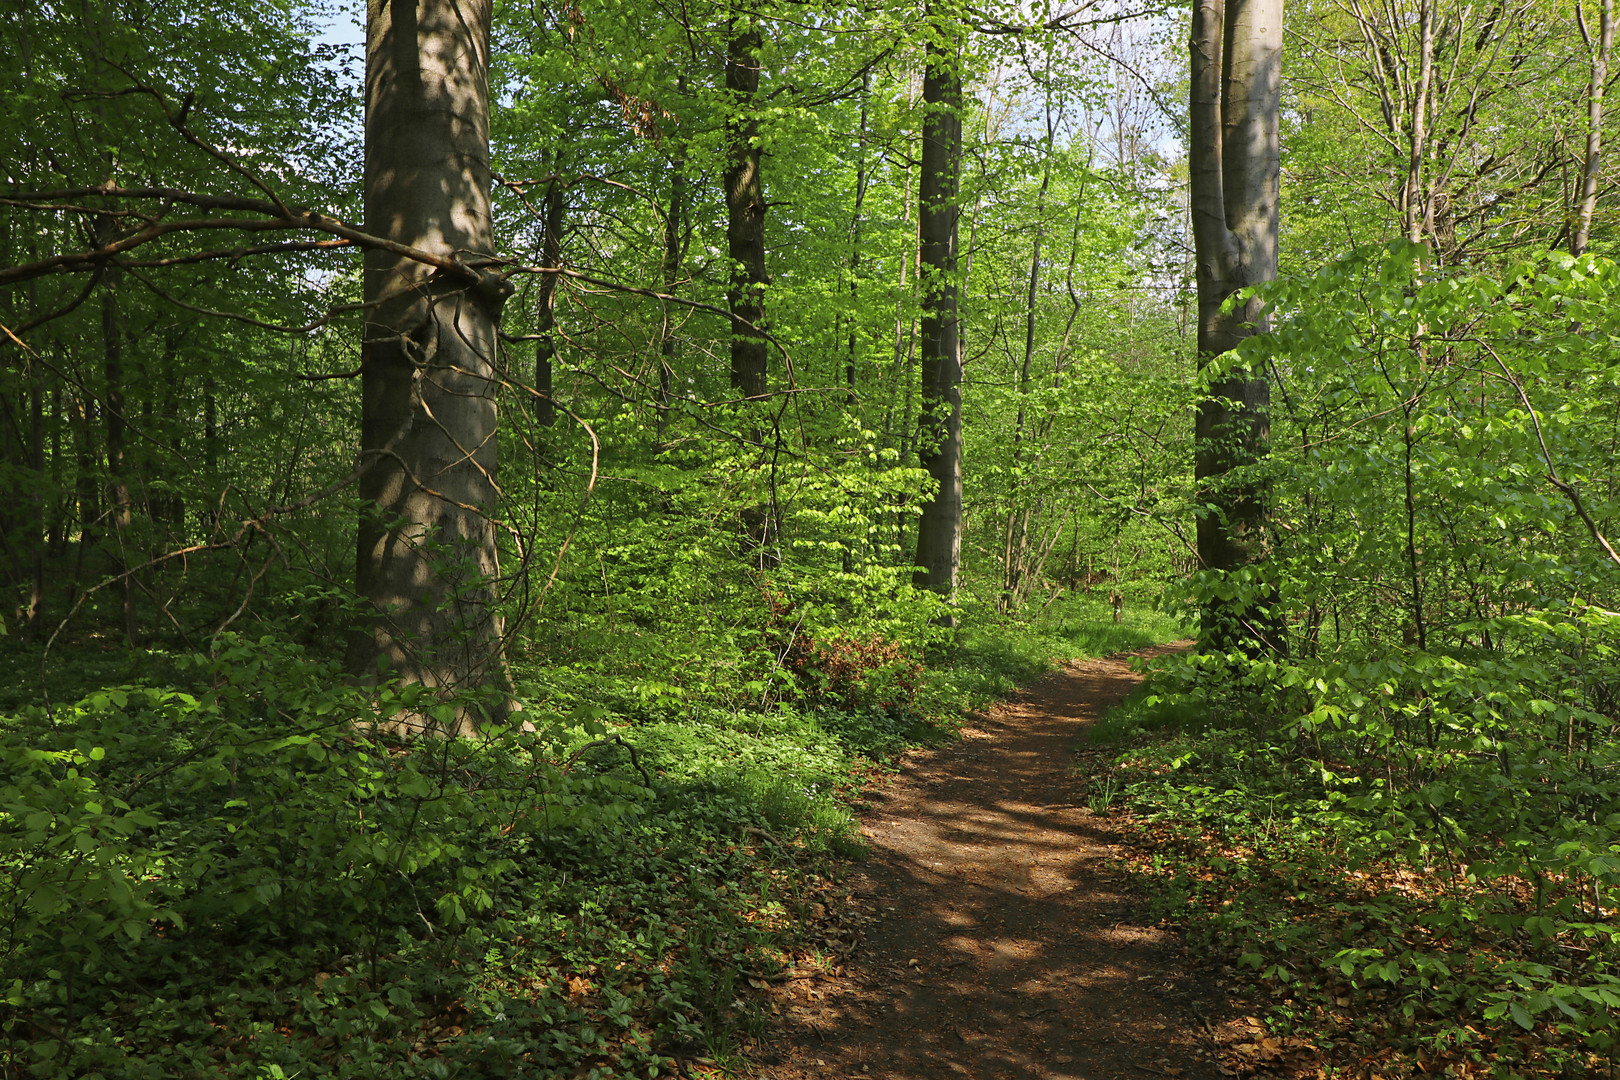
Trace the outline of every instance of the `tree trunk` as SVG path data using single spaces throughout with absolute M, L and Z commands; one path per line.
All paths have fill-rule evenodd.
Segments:
M 1600 16 L 1598 40 L 1594 46 L 1579 4 L 1576 9 L 1577 20 L 1583 37 L 1591 53 L 1588 99 L 1588 127 L 1580 190 L 1570 240 L 1570 252 L 1577 256 L 1583 254 L 1588 246 L 1596 203 L 1602 151 L 1603 102 L 1614 37 L 1614 0 L 1600 0 Z
M 536 421 L 542 427 L 552 427 L 555 423 L 554 379 L 553 364 L 556 353 L 554 333 L 555 323 L 555 291 L 558 277 L 554 272 L 540 275 L 536 315 L 535 385 L 534 410 Z M 546 191 L 541 252 L 541 267 L 555 271 L 561 266 L 561 237 L 565 207 L 565 189 L 561 177 L 563 154 L 559 151 L 554 157 L 553 174 Z
M 74 569 L 70 579 L 71 595 L 68 605 L 69 609 L 84 585 L 83 573 L 88 550 L 95 547 L 102 527 L 97 461 L 99 446 L 95 433 L 97 407 L 95 397 L 82 392 L 72 396 L 70 407 L 70 420 L 73 429 L 75 458 L 75 503 L 78 532 L 74 555 Z
M 870 71 L 863 73 L 860 103 L 855 186 L 850 235 L 851 240 L 849 269 L 850 277 L 851 326 L 848 337 L 845 379 L 851 403 L 855 400 L 860 331 L 862 322 L 859 311 L 859 280 L 862 238 L 864 223 L 864 202 L 868 185 L 867 152 L 869 113 Z
M 31 499 L 30 571 L 29 596 L 25 612 L 28 634 L 31 640 L 40 640 L 44 617 L 44 602 L 45 562 L 47 547 L 46 492 L 54 490 L 49 484 L 46 472 L 46 452 L 44 402 L 44 382 L 42 374 L 36 369 L 31 374 L 29 382 L 30 424 L 30 462 L 34 483 Z
M 662 274 L 664 291 L 671 296 L 679 285 L 685 245 L 683 229 L 686 197 L 686 150 L 684 144 L 678 144 L 672 157 L 669 204 L 665 222 Z M 661 436 L 667 420 L 667 408 L 674 396 L 676 341 L 670 307 L 666 302 L 661 323 L 658 383 L 658 428 Z M 679 84 L 684 91 L 684 77 Z
M 728 304 L 733 318 L 730 345 L 731 386 L 749 399 L 766 394 L 767 343 L 759 334 L 764 318 L 764 288 L 768 281 L 765 266 L 764 226 L 766 205 L 763 193 L 755 100 L 759 85 L 762 36 L 757 24 L 749 20 L 730 37 L 724 75 L 732 109 L 728 127 L 729 147 L 723 182 L 728 214 L 727 239 L 731 268 Z
M 1434 0 L 1421 0 L 1418 15 L 1419 73 L 1411 96 L 1410 139 L 1407 173 L 1401 199 L 1403 231 L 1410 242 L 1418 244 L 1433 227 L 1432 200 L 1425 191 L 1422 167 L 1429 148 L 1428 111 L 1434 63 Z
M 62 448 L 62 430 L 70 421 L 63 403 L 63 392 L 59 381 L 54 381 L 51 390 L 51 419 L 49 423 L 50 441 L 49 457 L 51 470 L 49 489 L 53 494 L 53 507 L 48 528 L 47 551 L 51 558 L 59 560 L 64 557 L 67 547 L 69 509 L 74 499 L 66 492 L 64 482 L 64 456 Z
M 917 541 L 915 584 L 953 598 L 960 559 L 962 524 L 961 415 L 959 329 L 957 275 L 962 86 L 954 33 L 945 20 L 931 14 L 923 88 L 924 116 L 919 191 L 920 264 L 923 294 L 921 324 L 921 408 L 918 421 L 918 461 L 938 485 L 934 495 L 924 504 Z
M 362 344 L 362 497 L 370 506 L 361 518 L 357 560 L 357 589 L 371 609 L 370 619 L 352 637 L 347 662 L 355 675 L 425 685 L 456 707 L 450 733 L 475 732 L 479 717 L 503 718 L 508 706 L 500 693 L 474 703 L 457 691 L 504 686 L 501 619 L 496 609 L 498 564 L 495 532 L 497 384 L 493 368 L 499 312 L 512 287 L 478 265 L 493 252 L 489 198 L 487 69 L 491 0 L 368 0 L 366 79 L 365 228 L 370 233 L 461 264 L 463 271 L 440 270 L 376 248 L 365 254 L 364 295 L 368 312 Z M 442 729 L 417 715 L 395 718 L 406 730 Z
M 105 443 L 112 530 L 109 539 L 108 557 L 109 571 L 117 580 L 122 626 L 127 644 L 134 647 L 137 637 L 131 578 L 126 571 L 129 530 L 132 520 L 125 439 L 126 427 L 122 351 L 124 328 L 118 300 L 117 272 L 109 270 L 104 277 L 101 311 L 103 354 Z
M 1032 379 L 1032 368 L 1035 346 L 1042 251 L 1046 230 L 1045 206 L 1049 190 L 1055 134 L 1055 122 L 1049 95 L 1045 111 L 1046 133 L 1042 178 L 1036 201 L 1036 230 L 1032 242 L 1029 272 L 1027 276 L 1024 351 L 1017 381 L 1018 403 L 1015 418 L 1011 461 L 1009 514 L 1003 564 L 1003 588 L 1000 605 L 1004 611 L 1016 607 L 1022 588 L 1026 546 L 1028 541 L 1031 507 L 1025 506 L 1020 516 L 1017 505 L 1024 486 L 1022 474 L 1027 405 Z
M 1229 11 L 1223 0 L 1195 0 L 1191 37 L 1190 162 L 1199 318 L 1198 349 L 1200 370 L 1248 337 L 1267 328 L 1267 316 L 1255 298 L 1223 312 L 1224 302 L 1240 289 L 1276 279 L 1279 169 L 1278 135 L 1282 0 L 1234 0 Z M 1201 490 L 1196 545 L 1203 569 L 1230 573 L 1263 562 L 1266 490 L 1247 470 L 1267 453 L 1269 386 L 1263 374 L 1234 370 L 1215 379 L 1198 410 L 1195 429 L 1195 475 Z M 1240 646 L 1279 649 L 1282 643 L 1268 590 L 1250 588 L 1246 596 L 1207 600 L 1202 615 L 1202 645 L 1219 651 Z

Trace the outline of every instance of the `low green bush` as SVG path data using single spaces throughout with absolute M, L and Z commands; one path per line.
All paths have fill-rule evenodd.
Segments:
M 1615 1054 L 1620 986 L 1620 751 L 1612 739 L 1613 719 L 1590 706 L 1556 652 L 1537 658 L 1407 652 L 1353 663 L 1189 655 L 1169 662 L 1146 692 L 1117 712 L 1096 733 L 1128 748 L 1094 790 L 1118 791 L 1148 849 L 1140 862 L 1169 917 L 1187 922 L 1196 942 L 1246 969 L 1276 997 L 1275 1019 L 1285 1031 L 1315 1036 L 1339 1056 L 1386 1051 L 1431 1070 L 1469 1060 L 1502 1076 L 1568 1075 L 1603 1066 Z

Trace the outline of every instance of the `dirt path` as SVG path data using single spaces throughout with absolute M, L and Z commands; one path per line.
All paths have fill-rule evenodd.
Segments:
M 1220 1076 L 1206 1032 L 1219 992 L 1188 973 L 1176 935 L 1150 924 L 1142 905 L 1107 868 L 1117 837 L 1106 818 L 1091 814 L 1072 769 L 1074 744 L 1086 726 L 1136 684 L 1131 658 L 1166 653 L 1167 647 L 1128 656 L 1074 663 L 973 723 L 958 744 L 910 756 L 900 777 L 870 795 L 861 822 L 872 856 L 850 870 L 856 924 L 871 919 L 839 978 L 791 981 L 776 992 L 781 1028 L 758 1059 L 760 1080 L 861 1077 L 871 1080 L 1003 1080 L 1093 1080 L 1160 1075 L 1195 1080 Z

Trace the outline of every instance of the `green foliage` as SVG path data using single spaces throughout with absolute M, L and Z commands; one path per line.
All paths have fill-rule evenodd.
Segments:
M 38 1076 L 143 1075 L 319 1067 L 336 1075 L 404 1075 L 426 1039 L 433 1059 L 454 1073 L 570 1072 L 578 1062 L 614 1062 L 643 1076 L 685 1038 L 725 1039 L 735 1019 L 732 985 L 792 936 L 745 920 L 798 878 L 769 870 L 774 855 L 738 845 L 742 829 L 771 828 L 788 844 L 796 834 L 842 836 L 848 821 L 813 790 L 837 771 L 837 753 L 787 755 L 785 740 L 755 740 L 776 752 L 741 768 L 722 733 L 647 790 L 637 771 L 587 759 L 559 764 L 558 748 L 588 736 L 552 720 L 532 734 L 492 731 L 484 741 L 396 746 L 367 727 L 402 709 L 443 709 L 415 690 L 369 700 L 301 651 L 269 641 L 224 641 L 217 656 L 182 660 L 197 691 L 135 686 L 102 690 L 49 716 L 34 708 L 7 719 L 0 741 L 7 771 L 0 792 L 0 916 L 6 931 L 4 1052 L 12 1065 Z M 594 979 L 591 993 L 576 993 L 569 979 Z M 649 759 L 673 748 L 650 738 Z
M 1288 395 L 1273 424 L 1277 530 L 1270 580 L 1211 584 L 1273 589 L 1291 632 L 1292 656 L 1192 654 L 1167 665 L 1148 692 L 1105 726 L 1108 736 L 1135 744 L 1111 779 L 1161 842 L 1158 864 L 1170 905 L 1280 997 L 1279 1022 L 1327 1031 L 1344 1046 L 1387 1043 L 1417 1061 L 1484 1060 L 1505 1076 L 1588 1070 L 1615 1052 L 1620 886 L 1620 744 L 1615 740 L 1618 631 L 1613 563 L 1595 537 L 1613 522 L 1609 437 L 1615 381 L 1617 268 L 1607 260 L 1548 255 L 1501 277 L 1431 269 L 1418 249 L 1400 245 L 1361 255 L 1272 293 L 1285 321 L 1251 349 L 1281 374 Z
M 224 635 L 212 655 L 177 654 L 144 670 L 170 680 L 101 687 L 70 705 L 23 708 L 0 720 L 0 989 L 0 1061 L 19 1075 L 42 1077 L 220 1075 L 485 1076 L 670 1075 L 675 1056 L 734 1054 L 762 1023 L 747 981 L 778 969 L 796 947 L 821 859 L 860 852 L 847 803 L 859 772 L 916 742 L 940 738 L 954 717 L 1044 670 L 1054 638 L 1125 641 L 1118 626 L 1093 636 L 1075 611 L 1045 630 L 1022 629 L 1002 618 L 968 619 L 946 661 L 923 666 L 892 644 L 861 635 L 801 653 L 808 665 L 839 658 L 783 700 L 741 707 L 725 686 L 680 695 L 629 676 L 605 683 L 600 669 L 548 670 L 547 701 L 478 740 L 397 742 L 384 721 L 402 711 L 450 710 L 415 687 L 370 697 L 296 644 Z M 903 678 L 914 680 L 907 702 L 883 699 Z

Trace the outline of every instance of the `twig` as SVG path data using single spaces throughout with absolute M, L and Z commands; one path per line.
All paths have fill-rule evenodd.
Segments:
M 560 766 L 560 771 L 567 773 L 585 752 L 595 747 L 615 743 L 627 750 L 633 765 L 643 778 L 645 787 L 652 788 L 653 783 L 650 775 L 641 762 L 636 748 L 617 734 L 586 743 L 574 751 Z
M 1576 489 L 1557 475 L 1556 468 L 1545 440 L 1536 410 L 1531 404 L 1521 382 L 1513 374 L 1497 351 L 1486 341 L 1480 339 L 1479 344 L 1495 359 L 1506 379 L 1516 390 L 1532 421 L 1543 457 L 1547 467 L 1546 477 L 1550 484 L 1569 499 L 1578 515 L 1585 524 L 1594 540 L 1601 545 L 1611 561 L 1620 567 L 1620 556 L 1602 533 L 1584 505 Z

